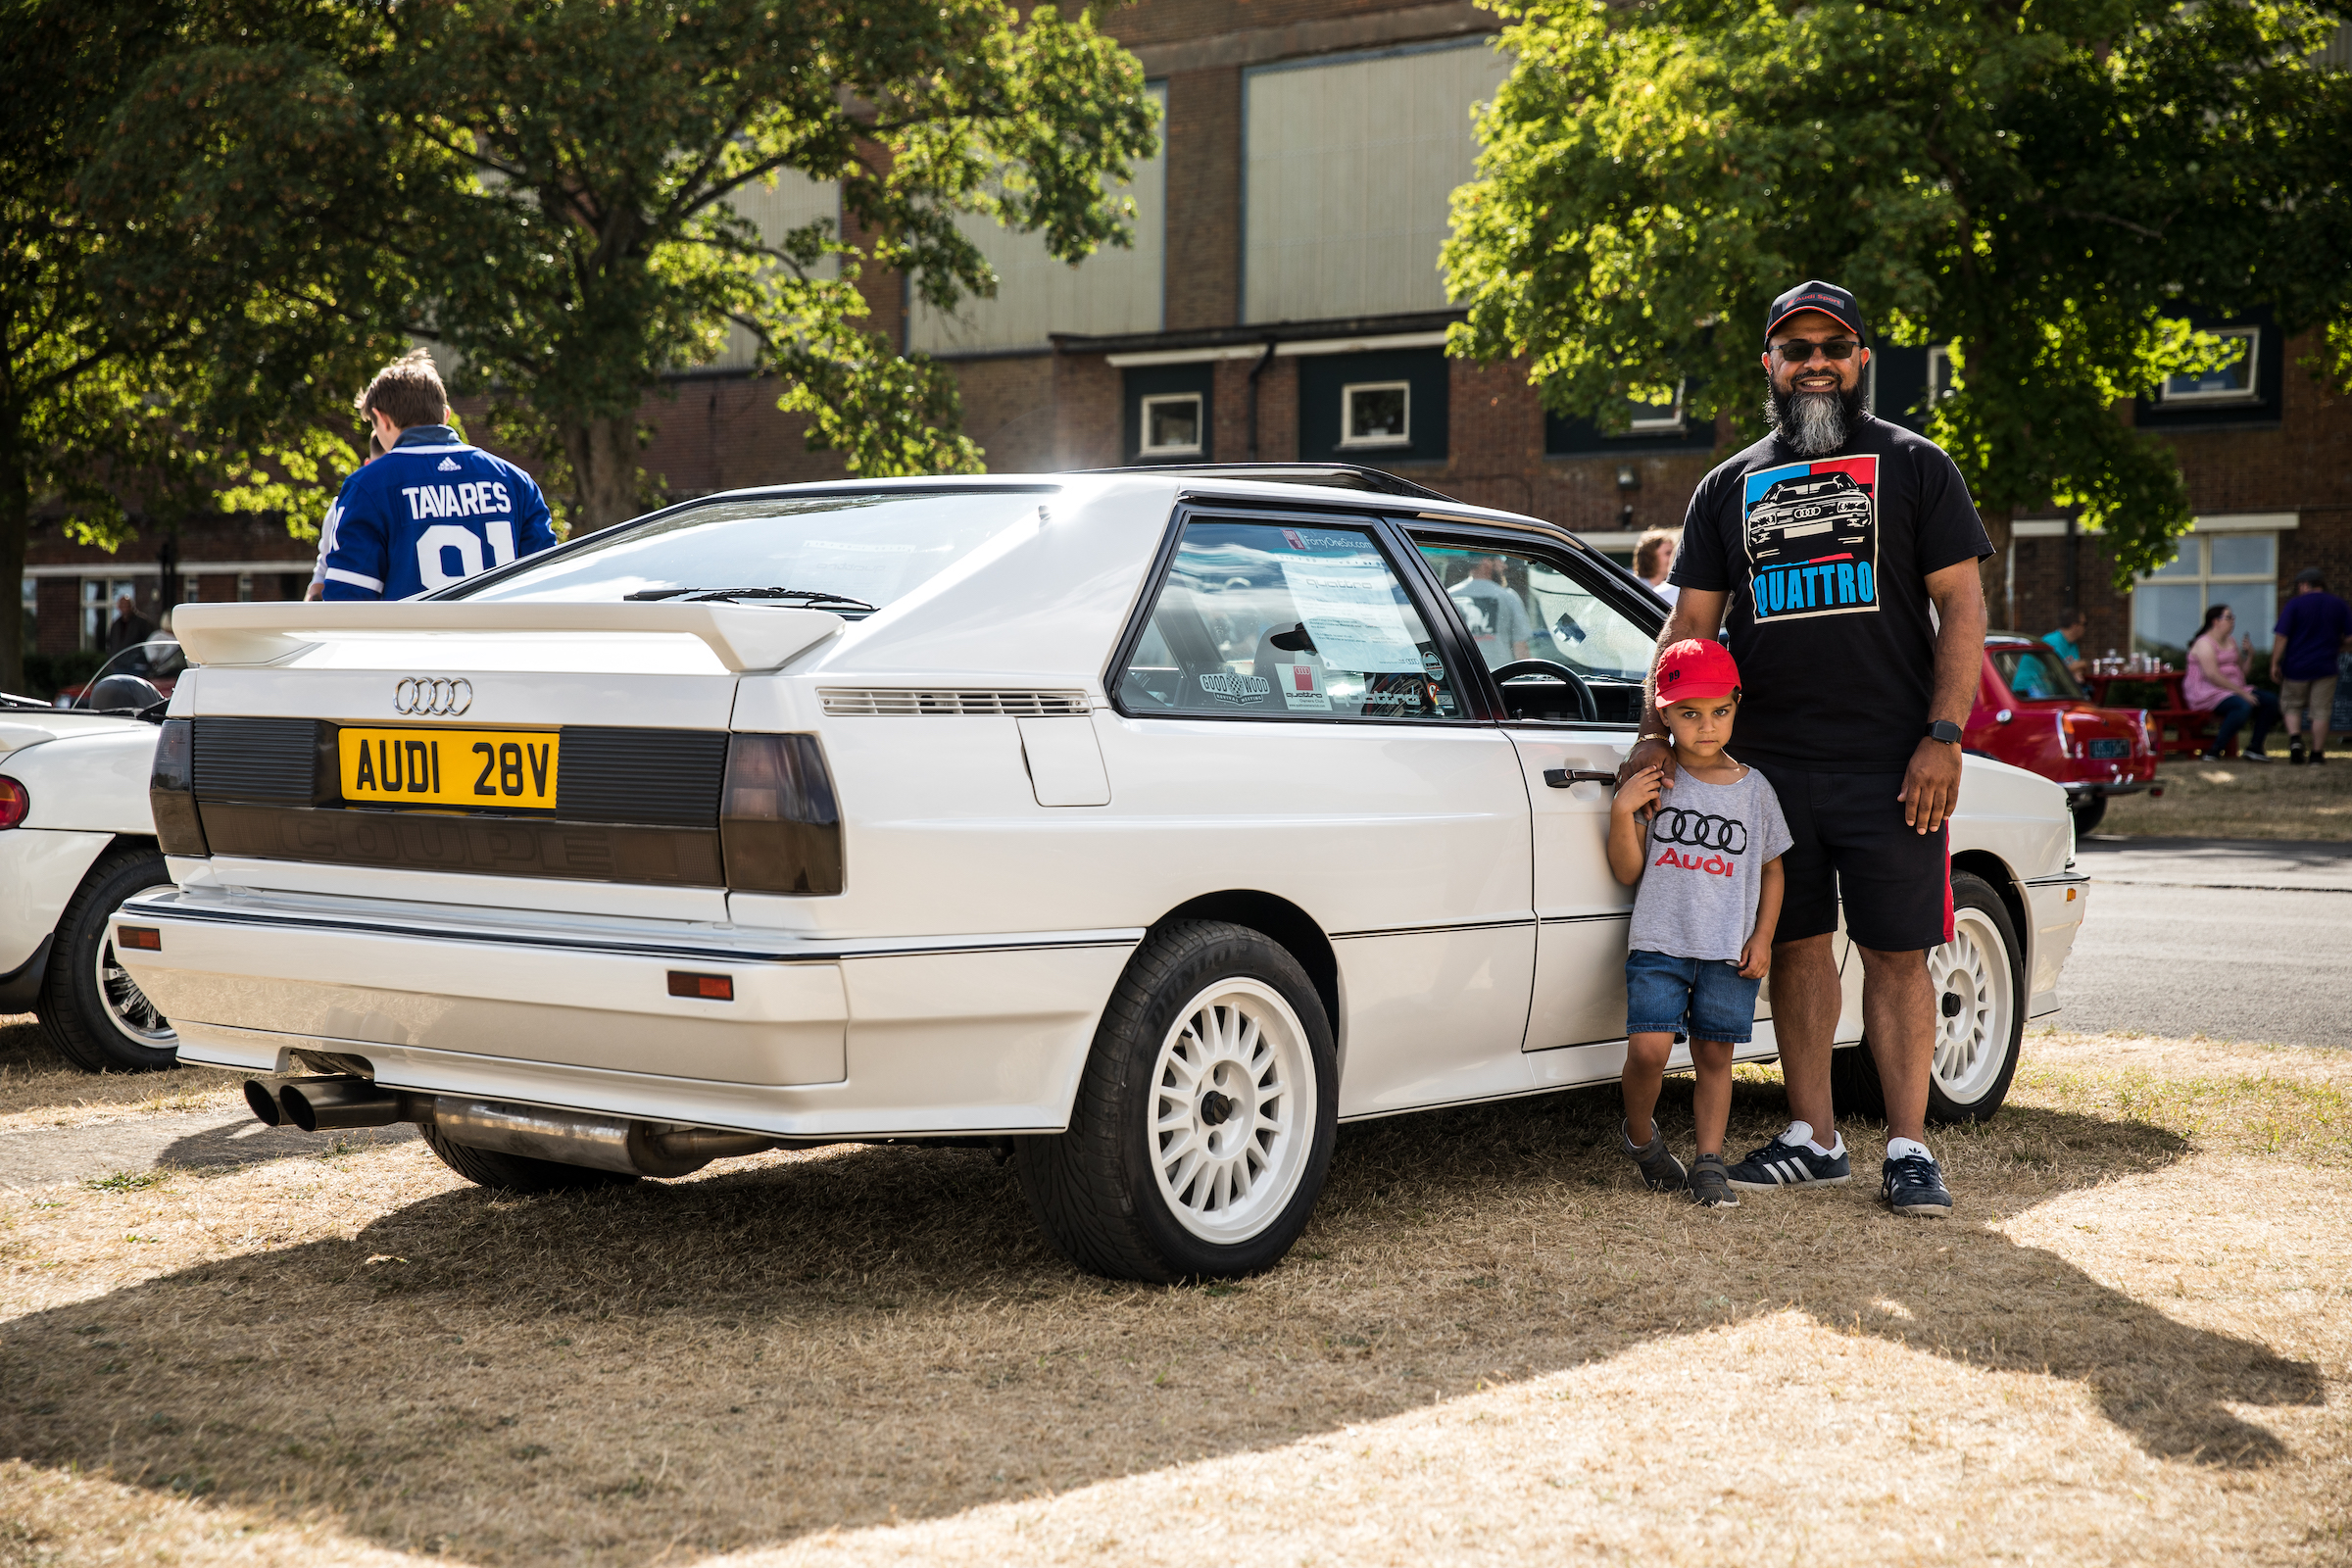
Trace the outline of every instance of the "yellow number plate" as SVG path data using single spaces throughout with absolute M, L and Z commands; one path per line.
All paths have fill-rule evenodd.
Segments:
M 560 737 L 557 732 L 409 728 L 369 729 L 344 728 L 337 735 L 342 798 L 347 804 L 554 811 L 558 804 Z

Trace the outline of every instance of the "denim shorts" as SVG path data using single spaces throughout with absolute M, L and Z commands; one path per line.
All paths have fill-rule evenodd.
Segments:
M 1741 978 L 1735 964 L 1726 961 L 1679 957 L 1634 949 L 1627 957 L 1628 1035 L 1646 1033 L 1686 1034 L 1695 1039 L 1740 1045 L 1750 1043 L 1760 979 Z

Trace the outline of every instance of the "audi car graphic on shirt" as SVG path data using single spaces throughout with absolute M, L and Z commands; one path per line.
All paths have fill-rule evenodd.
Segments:
M 1745 476 L 1742 536 L 1748 560 L 1755 619 L 1760 623 L 1816 615 L 1877 612 L 1878 459 L 1874 454 L 1782 466 Z

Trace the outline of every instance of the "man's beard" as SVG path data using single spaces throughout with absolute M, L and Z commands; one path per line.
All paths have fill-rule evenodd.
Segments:
M 1783 393 L 1777 385 L 1768 384 L 1766 412 L 1768 422 L 1800 457 L 1820 457 L 1841 449 L 1865 413 L 1865 397 L 1859 382 L 1852 390 Z

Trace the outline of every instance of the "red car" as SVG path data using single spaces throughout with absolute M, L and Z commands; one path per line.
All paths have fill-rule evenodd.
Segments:
M 1986 637 L 1986 651 L 1975 704 L 1965 727 L 1965 748 L 2052 779 L 2066 788 L 2078 834 L 2089 832 L 2102 818 L 2108 797 L 2151 790 L 2156 776 L 2157 749 L 2145 710 L 2103 708 L 2090 702 L 2053 650 L 2041 642 L 2012 633 L 1992 633 Z

